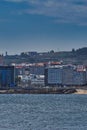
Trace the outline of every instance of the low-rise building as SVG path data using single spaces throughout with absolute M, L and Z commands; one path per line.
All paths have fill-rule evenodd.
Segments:
M 32 74 L 28 75 L 21 75 L 17 76 L 21 78 L 20 79 L 19 86 L 23 87 L 27 87 L 40 86 L 44 86 L 44 75 L 39 75 Z
M 86 71 L 81 71 L 75 70 L 73 73 L 73 85 L 85 85 L 87 83 L 86 78 Z
M 34 64 L 30 66 L 29 65 L 30 73 L 31 74 L 40 75 L 44 75 L 44 68 L 45 68 L 43 63 L 43 65 L 41 64 Z
M 36 77 L 32 78 L 31 81 L 31 85 L 41 86 L 41 87 L 45 85 L 44 82 L 44 75 L 36 75 Z

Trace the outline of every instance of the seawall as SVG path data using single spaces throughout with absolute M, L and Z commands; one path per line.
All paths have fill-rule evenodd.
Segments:
M 12 89 L 4 90 L 0 90 L 0 94 L 68 94 L 77 93 L 77 90 L 73 88 L 33 88 L 31 89 Z

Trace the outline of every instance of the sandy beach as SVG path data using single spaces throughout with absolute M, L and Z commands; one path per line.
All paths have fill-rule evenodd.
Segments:
M 75 94 L 87 94 L 87 90 L 83 89 L 76 89 L 77 93 L 76 91 Z

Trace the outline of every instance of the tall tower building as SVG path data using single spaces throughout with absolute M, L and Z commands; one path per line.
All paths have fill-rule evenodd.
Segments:
M 3 65 L 4 59 L 3 55 L 0 55 L 0 65 Z
M 14 77 L 15 79 L 14 70 L 14 66 L 0 66 L 0 88 L 4 88 L 9 87 L 13 85 L 14 85 L 15 81 Z

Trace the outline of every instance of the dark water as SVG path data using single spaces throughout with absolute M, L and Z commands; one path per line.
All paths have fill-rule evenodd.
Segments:
M 87 130 L 87 95 L 49 95 L 27 95 L 29 94 L 21 95 L 23 94 L 19 95 L 14 94 L 12 95 L 8 94 L 10 95 L 0 95 L 0 130 Z

